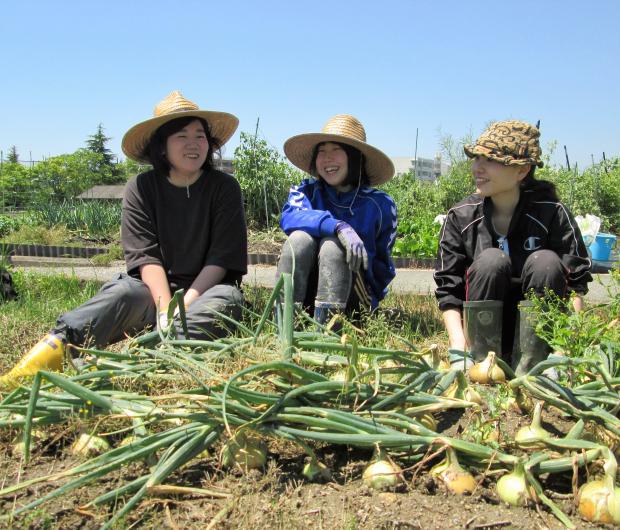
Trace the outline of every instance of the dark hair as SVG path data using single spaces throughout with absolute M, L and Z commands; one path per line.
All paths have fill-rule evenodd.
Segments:
M 146 146 L 143 151 L 143 155 L 149 159 L 156 173 L 162 176 L 167 177 L 171 168 L 170 164 L 165 154 L 167 139 L 172 135 L 180 131 L 190 123 L 196 120 L 200 121 L 204 129 L 208 141 L 209 147 L 206 159 L 201 169 L 210 170 L 213 166 L 213 154 L 216 150 L 219 154 L 221 144 L 220 140 L 212 136 L 207 122 L 202 118 L 195 116 L 185 116 L 167 122 L 157 129 Z
M 536 166 L 532 165 L 530 170 L 521 183 L 522 190 L 530 190 L 541 194 L 555 201 L 559 201 L 559 199 L 555 184 L 546 180 L 539 180 L 535 178 L 535 174 Z
M 317 171 L 316 164 L 319 148 L 326 143 L 333 143 L 338 145 L 346 152 L 348 161 L 347 166 L 347 176 L 341 185 L 348 185 L 357 186 L 358 182 L 362 186 L 369 185 L 370 181 L 369 177 L 366 172 L 365 161 L 365 156 L 356 148 L 344 143 L 336 142 L 321 142 L 315 146 L 312 155 L 310 169 L 310 174 L 316 178 L 322 180 Z

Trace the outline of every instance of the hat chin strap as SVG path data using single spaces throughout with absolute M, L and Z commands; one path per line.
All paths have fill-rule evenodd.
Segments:
M 354 213 L 352 209 L 353 204 L 355 201 L 359 192 L 361 185 L 361 163 L 360 166 L 358 180 L 356 191 L 351 202 L 349 206 L 349 211 L 352 217 L 353 215 L 354 217 Z

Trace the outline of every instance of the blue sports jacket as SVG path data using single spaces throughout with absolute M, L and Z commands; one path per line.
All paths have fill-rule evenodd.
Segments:
M 386 193 L 377 189 L 365 186 L 360 188 L 356 196 L 356 189 L 349 192 L 339 192 L 321 180 L 312 178 L 291 187 L 288 199 L 283 208 L 280 225 L 284 232 L 288 235 L 297 230 L 302 230 L 314 237 L 319 238 L 334 236 L 337 223 L 343 220 L 352 226 L 364 243 L 368 256 L 368 269 L 363 272 L 366 287 L 371 299 L 371 307 L 375 308 L 387 293 L 387 287 L 396 274 L 390 252 L 396 239 L 397 221 L 397 210 L 393 199 Z

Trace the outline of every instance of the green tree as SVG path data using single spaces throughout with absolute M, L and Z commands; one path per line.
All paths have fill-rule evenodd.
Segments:
M 299 182 L 304 178 L 304 174 L 293 167 L 280 155 L 276 149 L 269 147 L 265 140 L 241 131 L 240 145 L 235 149 L 233 163 L 236 177 L 240 184 L 244 195 L 246 214 L 249 225 L 258 228 L 268 228 L 277 226 L 280 213 L 289 191 L 291 185 Z
M 118 169 L 114 161 L 115 157 L 106 144 L 112 138 L 105 136 L 103 126 L 100 122 L 95 133 L 89 136 L 86 142 L 88 150 L 98 155 L 100 160 L 95 169 L 95 184 L 113 184 L 124 181 L 124 177 Z
M 102 171 L 110 171 L 109 167 L 105 166 L 102 155 L 86 149 L 79 149 L 72 154 L 62 155 L 50 158 L 35 165 L 32 170 L 32 192 L 34 202 L 60 201 L 73 198 L 94 185 L 101 182 Z
M 15 145 L 13 145 L 9 150 L 8 154 L 7 155 L 7 162 L 12 163 L 18 163 L 19 161 L 19 156 Z
M 31 181 L 31 174 L 30 169 L 17 162 L 7 162 L 2 165 L 2 171 L 0 174 L 0 208 L 22 208 L 26 207 L 30 199 Z

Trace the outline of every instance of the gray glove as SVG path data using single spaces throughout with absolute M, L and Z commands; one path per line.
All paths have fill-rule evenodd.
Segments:
M 341 221 L 336 225 L 336 234 L 340 242 L 346 250 L 346 260 L 352 272 L 358 272 L 361 265 L 366 270 L 368 266 L 368 256 L 363 242 L 356 232 L 348 223 Z

